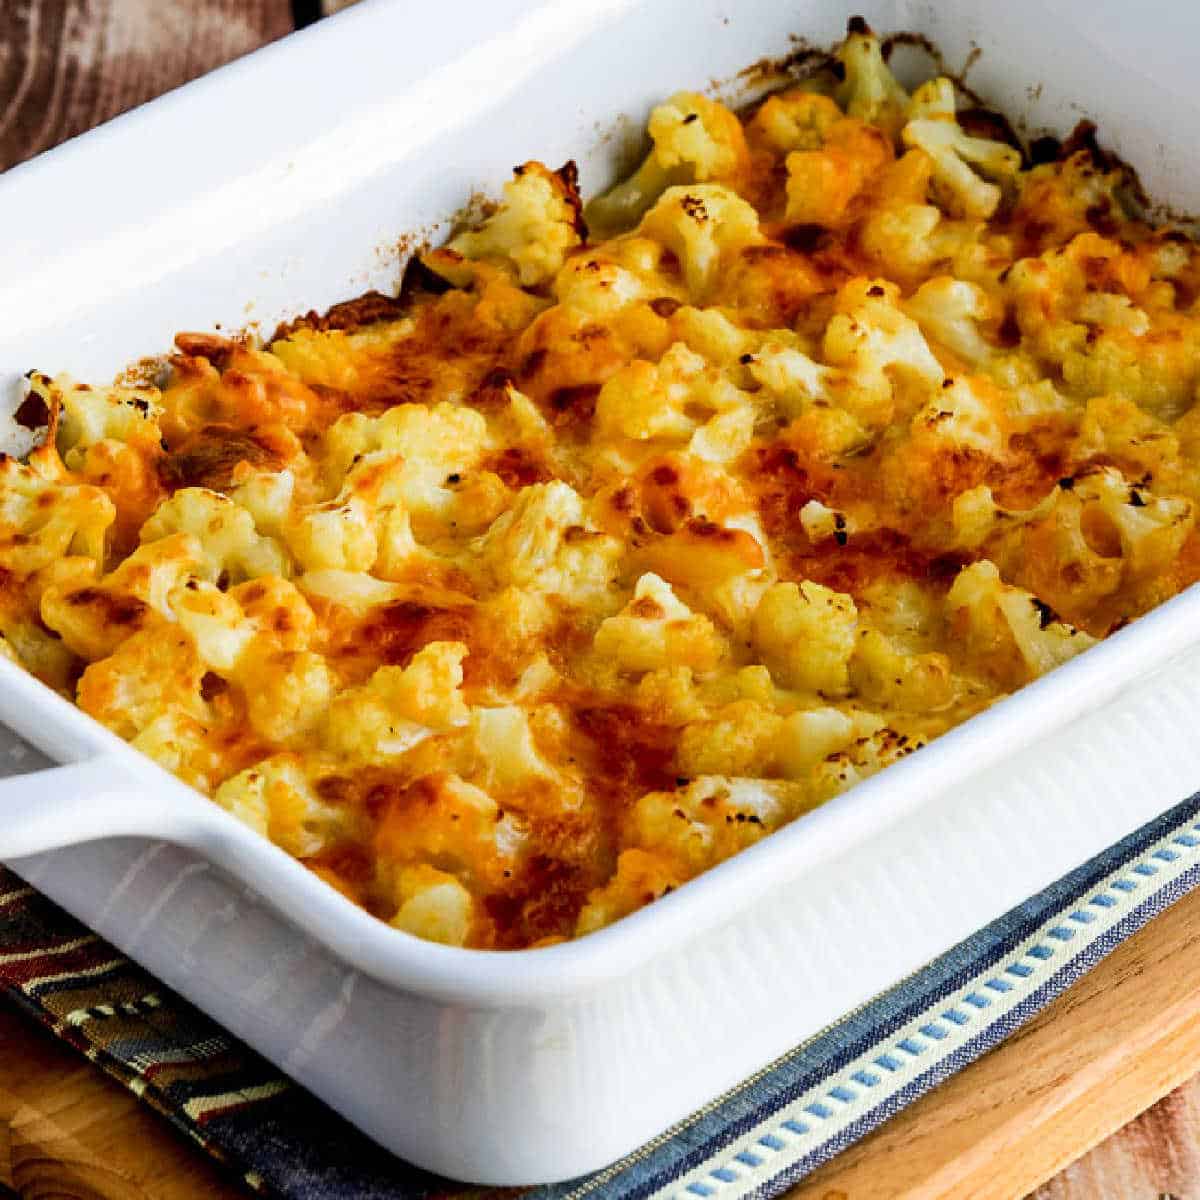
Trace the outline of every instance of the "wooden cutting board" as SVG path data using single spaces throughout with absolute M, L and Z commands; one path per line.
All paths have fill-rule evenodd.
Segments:
M 1009 1200 L 1037 1191 L 1037 1200 L 1138 1200 L 1162 1195 L 1195 1196 L 1200 1190 L 1200 1080 L 1191 1078 L 1200 1068 L 1200 892 L 1196 892 L 1153 921 L 1012 1038 L 813 1175 L 791 1192 L 791 1200 Z M 227 1200 L 245 1193 L 167 1125 L 87 1062 L 0 1004 L 0 1197 L 6 1186 L 22 1197 L 76 1197 L 91 1200 Z M 1041 1188 L 1045 1181 L 1175 1088 L 1179 1089 L 1126 1130 Z
M 1200 897 L 1199 893 L 1158 918 L 1017 1035 L 794 1189 L 795 1200 L 852 1200 L 954 1197 L 1023 1197 L 1200 1069 Z M 317 0 L 0 0 L 0 170 L 290 30 L 295 19 L 318 15 Z M 14 1012 L 0 1006 L 0 1196 L 168 1200 L 243 1196 L 241 1188 L 117 1085 Z M 1038 1191 L 1039 1200 L 1200 1195 L 1200 1082 L 1194 1079 Z M 323 0 L 327 12 L 350 0 Z
M 1156 918 L 1012 1037 L 825 1166 L 789 1194 L 792 1200 L 1008 1200 L 1028 1194 L 1175 1089 L 1180 1089 L 1140 1122 L 1038 1191 L 1039 1200 L 1139 1200 L 1169 1194 L 1196 1196 L 1200 1191 L 1200 1025 L 1200 894 L 1198 890 Z

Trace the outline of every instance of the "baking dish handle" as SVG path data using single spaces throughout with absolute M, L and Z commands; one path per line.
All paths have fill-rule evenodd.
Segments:
M 146 836 L 178 841 L 182 840 L 169 806 L 117 757 L 101 754 L 89 759 L 0 779 L 0 860 L 18 858 L 106 837 Z

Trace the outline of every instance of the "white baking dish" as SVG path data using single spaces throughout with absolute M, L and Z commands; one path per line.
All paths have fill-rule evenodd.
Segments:
M 495 1184 L 564 1179 L 610 1162 L 1192 791 L 1200 784 L 1200 594 L 1195 588 L 1040 682 L 643 912 L 578 943 L 506 955 L 427 945 L 382 925 L 8 663 L 0 659 L 0 718 L 61 765 L 0 781 L 0 852 L 15 868 L 399 1155 L 438 1172 Z M 515 161 L 579 157 L 590 189 L 610 176 L 621 139 L 601 136 L 622 112 L 638 123 L 657 98 L 789 52 L 789 33 L 828 45 L 842 34 L 847 10 L 830 2 L 595 0 L 587 5 L 502 2 L 418 6 L 377 0 L 227 68 L 0 179 L 0 387 L 32 366 L 98 378 L 169 344 L 173 331 L 263 322 L 398 281 L 397 231 L 429 230 L 479 186 L 495 191 Z M 1085 114 L 1099 120 L 1105 141 L 1138 166 L 1150 194 L 1182 206 L 1200 196 L 1200 163 L 1190 151 L 1200 120 L 1200 79 L 1191 67 L 1200 11 L 1180 4 L 1016 0 L 1000 8 L 968 0 L 952 5 L 880 2 L 858 6 L 876 28 L 926 32 L 957 68 L 979 47 L 969 82 L 993 104 L 1061 134 Z

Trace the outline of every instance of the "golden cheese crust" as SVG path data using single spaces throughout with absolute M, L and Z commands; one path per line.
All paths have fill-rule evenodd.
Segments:
M 164 388 L 94 387 L 33 373 L 21 420 L 48 428 L 29 459 L 0 461 L 0 650 L 293 855 L 353 901 L 399 928 L 452 945 L 517 949 L 586 934 L 644 906 L 1093 644 L 1200 578 L 1195 508 L 1200 495 L 1200 257 L 1192 241 L 1126 210 L 1123 173 L 1085 132 L 1035 165 L 957 108 L 944 78 L 906 93 L 889 73 L 874 35 L 855 27 L 840 50 L 837 76 L 774 95 L 742 117 L 692 92 L 675 95 L 650 116 L 651 153 L 631 178 L 583 208 L 573 167 L 520 166 L 491 216 L 413 264 L 400 299 L 372 295 L 281 328 L 269 343 L 181 333 Z

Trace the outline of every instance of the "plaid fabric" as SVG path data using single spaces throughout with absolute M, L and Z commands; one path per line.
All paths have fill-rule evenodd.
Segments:
M 112 1075 L 260 1194 L 292 1200 L 426 1200 L 493 1200 L 520 1195 L 526 1200 L 694 1200 L 774 1197 L 944 1079 L 999 1043 L 1157 913 L 1200 882 L 1200 793 L 1016 908 L 893 989 L 795 1050 L 631 1157 L 584 1180 L 527 1190 L 471 1188 L 435 1178 L 388 1155 L 268 1064 L 12 874 L 0 868 L 0 987 L 14 1003 Z

